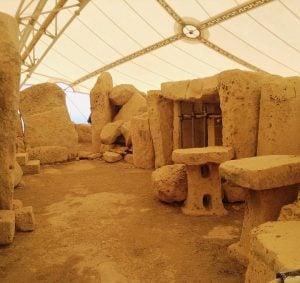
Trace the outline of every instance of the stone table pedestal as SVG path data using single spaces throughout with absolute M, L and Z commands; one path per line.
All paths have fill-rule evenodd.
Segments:
M 175 163 L 186 164 L 188 184 L 188 192 L 184 207 L 182 208 L 182 212 L 187 215 L 199 216 L 206 215 L 224 215 L 228 212 L 224 208 L 222 201 L 221 184 L 219 173 L 219 164 L 225 161 L 230 160 L 233 156 L 233 151 L 231 148 L 219 146 L 212 146 L 210 147 L 196 148 L 178 149 L 173 151 L 172 158 Z
M 246 205 L 241 237 L 239 242 L 234 244 L 229 247 L 229 253 L 247 266 L 248 262 L 248 256 L 250 248 L 250 240 L 251 230 L 263 223 L 270 221 L 277 220 L 281 207 L 296 200 L 298 195 L 298 190 L 300 182 L 300 156 L 286 155 L 271 155 L 267 156 L 260 156 L 229 161 L 224 163 L 220 166 L 220 173 L 222 177 L 237 185 L 247 189 Z

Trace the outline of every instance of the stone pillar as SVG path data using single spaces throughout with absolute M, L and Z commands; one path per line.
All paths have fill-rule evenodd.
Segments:
M 149 118 L 150 128 L 155 154 L 155 167 L 157 168 L 168 164 L 172 164 L 173 138 L 173 102 L 160 96 L 160 91 L 149 91 L 148 94 L 147 102 Z
M 18 39 L 19 32 L 17 23 L 14 18 L 4 13 L 0 13 L 0 78 L 1 76 L 0 85 L 0 209 L 12 210 L 13 188 L 13 180 L 11 174 L 15 160 L 15 149 L 17 126 L 18 117 L 19 97 L 20 64 L 19 44 Z
M 151 135 L 150 130 L 149 122 L 149 118 L 147 113 L 139 116 L 134 117 L 131 122 L 132 146 L 133 144 L 133 162 L 135 167 L 147 169 L 154 168 L 155 158 L 153 144 Z
M 99 152 L 101 147 L 100 134 L 104 126 L 108 123 L 112 121 L 114 114 L 114 108 L 111 104 L 109 99 L 109 95 L 113 88 L 113 83 L 111 75 L 107 71 L 100 74 L 95 85 L 91 91 L 90 95 L 91 109 L 91 114 L 92 136 L 92 144 L 94 152 Z

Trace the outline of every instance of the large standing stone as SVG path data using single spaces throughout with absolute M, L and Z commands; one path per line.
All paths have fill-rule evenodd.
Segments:
M 257 155 L 281 154 L 300 154 L 300 78 L 286 79 L 280 78 L 275 81 L 267 83 L 262 86 L 260 109 L 258 144 Z
M 172 164 L 173 138 L 173 102 L 170 100 L 164 98 L 160 95 L 160 91 L 149 91 L 147 100 L 149 119 L 151 135 L 153 140 L 153 144 L 155 153 L 155 167 L 157 168 L 168 164 Z
M 76 146 L 78 142 L 78 135 L 68 113 L 65 98 L 65 92 L 55 84 L 49 83 L 42 83 L 44 84 L 35 85 L 21 92 L 20 101 L 20 111 L 21 111 L 25 126 L 25 144 L 31 147 L 46 146 L 63 146 L 71 148 Z
M 155 160 L 154 151 L 151 133 L 150 134 L 149 118 L 147 113 L 136 117 L 132 119 L 131 124 L 132 141 L 133 149 L 133 156 L 134 166 L 141 168 L 153 168 Z
M 113 144 L 121 134 L 121 127 L 124 122 L 123 120 L 117 120 L 119 121 L 112 122 L 105 125 L 102 130 L 100 136 L 101 142 L 105 144 Z
M 101 147 L 100 134 L 103 128 L 107 123 L 111 122 L 115 112 L 113 107 L 109 99 L 109 95 L 113 88 L 113 83 L 111 75 L 107 72 L 100 73 L 100 75 L 95 85 L 91 91 L 90 95 L 91 107 L 92 136 L 92 143 L 94 152 L 99 152 Z
M 147 110 L 147 106 L 146 99 L 139 93 L 134 93 L 132 96 L 125 105 L 122 106 L 122 107 L 116 116 L 115 115 L 114 121 L 120 120 L 129 121 L 134 117 L 142 114 L 146 112 Z
M 127 103 L 134 93 L 138 93 L 138 91 L 133 85 L 127 84 L 120 84 L 122 85 L 115 86 L 109 96 L 110 100 L 116 105 L 121 106 Z
M 156 170 L 152 173 L 152 186 L 157 196 L 160 200 L 165 202 L 170 203 L 178 201 L 183 201 L 186 199 L 188 187 L 187 182 L 187 176 L 186 172 L 185 165 L 181 164 L 176 164 L 174 165 L 167 165 L 160 168 Z
M 20 63 L 19 45 L 18 40 L 19 32 L 16 20 L 12 17 L 3 13 L 0 13 L 0 94 L 0 209 L 12 209 L 13 189 L 13 181 L 9 170 L 14 168 L 15 158 L 15 149 L 17 126 L 17 113 L 19 105 L 19 95 Z

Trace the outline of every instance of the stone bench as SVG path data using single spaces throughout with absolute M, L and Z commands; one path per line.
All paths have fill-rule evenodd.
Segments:
M 186 201 L 182 210 L 184 214 L 197 216 L 206 215 L 224 215 L 228 212 L 224 208 L 222 201 L 221 184 L 219 173 L 219 167 L 220 163 L 229 160 L 233 157 L 233 151 L 231 148 L 219 146 L 209 146 L 211 147 L 196 148 L 178 149 L 173 151 L 172 158 L 175 163 L 186 164 L 188 184 L 188 192 Z
M 250 246 L 250 233 L 253 228 L 265 222 L 277 220 L 282 206 L 291 203 L 297 199 L 298 191 L 298 187 L 300 183 L 300 156 L 286 155 L 270 155 L 266 156 L 260 156 L 224 162 L 220 167 L 220 172 L 221 176 L 233 183 L 246 189 L 247 191 L 245 213 L 241 237 L 239 242 L 234 244 L 229 247 L 230 254 L 240 260 L 244 265 L 248 265 L 248 257 Z

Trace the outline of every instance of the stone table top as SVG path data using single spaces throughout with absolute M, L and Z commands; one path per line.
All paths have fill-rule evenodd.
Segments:
M 209 163 L 221 163 L 229 160 L 233 158 L 233 150 L 231 147 L 217 146 L 208 146 L 210 147 L 194 148 L 178 149 L 174 150 L 172 156 L 172 160 L 176 163 L 184 164 L 189 165 L 199 165 Z
M 228 161 L 220 165 L 220 175 L 229 181 L 239 186 L 250 189 L 257 190 L 264 190 L 287 186 L 300 184 L 300 156 L 292 155 L 268 155 L 264 156 L 259 156 Z

